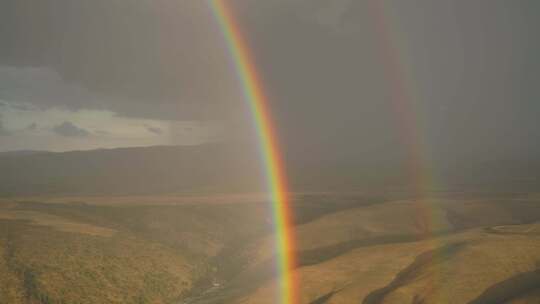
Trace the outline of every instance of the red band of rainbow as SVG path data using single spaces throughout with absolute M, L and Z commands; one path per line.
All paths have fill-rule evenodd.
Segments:
M 280 151 L 276 132 L 273 126 L 272 117 L 262 83 L 259 78 L 255 63 L 250 52 L 249 46 L 246 42 L 239 26 L 236 22 L 233 13 L 225 0 L 208 0 L 209 5 L 225 39 L 228 50 L 233 60 L 235 69 L 243 91 L 244 98 L 248 104 L 257 132 L 261 154 L 263 160 L 268 189 L 271 195 L 272 208 L 276 241 L 277 262 L 279 285 L 278 303 L 285 304 L 291 304 L 296 303 L 296 293 L 297 289 L 290 273 L 294 266 L 294 245 L 292 233 L 291 212 L 289 207 L 287 185 L 284 166 Z

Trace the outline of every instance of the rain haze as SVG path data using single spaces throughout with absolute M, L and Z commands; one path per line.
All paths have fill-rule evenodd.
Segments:
M 9 271 L 13 279 L 0 281 L 0 303 L 16 303 L 121 303 L 278 303 L 282 304 L 351 303 L 504 303 L 539 303 L 538 285 L 540 198 L 540 2 L 533 0 L 479 0 L 475 1 L 389 0 L 151 0 L 0 0 L 0 223 L 9 233 L 0 232 L 1 271 Z M 525 253 L 521 256 L 500 249 L 504 266 L 471 259 L 475 250 L 497 251 L 490 239 L 503 238 Z M 40 239 L 45 227 L 52 244 L 36 265 L 30 262 L 35 251 L 21 237 Z M 112 262 L 127 284 L 122 286 L 98 257 L 126 255 L 126 262 Z M 86 276 L 73 273 L 74 266 L 59 262 L 66 256 L 88 261 Z M 463 277 L 477 278 L 469 291 L 461 290 L 457 283 Z M 374 254 L 378 246 L 389 246 L 402 256 Z M 372 278 L 363 260 L 381 267 Z M 496 265 L 509 272 L 474 272 Z M 344 271 L 344 265 L 358 268 L 358 277 Z M 451 263 L 470 266 L 453 273 Z M 73 245 L 73 251 L 61 251 L 63 241 Z M 85 292 L 78 293 L 71 281 L 79 282 Z M 119 239 L 117 246 L 96 239 Z M 78 244 L 72 234 L 88 237 Z M 127 253 L 136 250 L 152 260 Z
M 410 130 L 426 137 L 428 150 L 438 156 L 464 155 L 472 157 L 517 155 L 538 150 L 537 130 L 539 109 L 538 74 L 538 7 L 535 1 L 477 1 L 473 3 L 417 1 L 412 5 L 390 0 L 378 5 L 364 1 L 232 1 L 238 18 L 253 50 L 285 148 L 294 157 L 319 159 L 358 158 L 364 160 L 396 155 L 404 144 L 398 121 L 400 114 L 393 105 L 391 92 L 397 88 L 387 61 L 394 61 L 408 95 L 405 107 L 417 118 Z M 49 127 L 86 116 L 119 117 L 112 124 L 119 128 L 123 119 L 139 120 L 141 138 L 159 134 L 145 134 L 145 120 L 156 120 L 157 125 L 196 122 L 205 127 L 222 123 L 221 133 L 211 139 L 230 140 L 249 128 L 249 116 L 223 39 L 205 1 L 159 2 L 91 1 L 4 1 L 2 5 L 0 68 L 3 132 L 21 129 L 12 119 L 31 124 L 41 120 Z M 12 136 L 23 138 L 31 149 L 49 149 L 30 135 L 14 132 Z M 99 147 L 105 144 L 104 135 L 94 134 L 81 148 Z M 3 137 L 1 150 L 25 149 L 16 140 Z M 53 132 L 48 137 L 62 147 L 77 149 Z M 119 135 L 107 146 L 123 146 L 128 136 Z M 182 135 L 170 134 L 170 144 L 183 144 Z M 63 111 L 65 117 L 59 118 L 53 111 Z M 208 134 L 200 134 L 199 142 L 205 141 Z

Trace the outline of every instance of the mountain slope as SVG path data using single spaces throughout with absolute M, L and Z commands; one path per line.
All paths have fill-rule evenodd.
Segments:
M 248 148 L 238 149 L 222 144 L 209 144 L 198 146 L 170 146 L 142 148 L 126 148 L 107 150 L 78 151 L 58 153 L 43 153 L 17 154 L 9 153 L 0 155 L 0 195 L 73 194 L 132 194 L 166 192 L 201 192 L 224 191 L 232 192 L 239 189 L 256 189 L 260 184 L 257 180 L 259 169 L 255 153 L 251 153 Z

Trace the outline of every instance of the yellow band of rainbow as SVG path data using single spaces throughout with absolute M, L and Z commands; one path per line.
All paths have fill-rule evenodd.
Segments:
M 291 304 L 296 303 L 296 285 L 290 274 L 294 266 L 294 245 L 291 226 L 291 210 L 289 206 L 287 185 L 284 166 L 275 129 L 273 126 L 272 117 L 262 83 L 259 78 L 255 63 L 250 52 L 249 46 L 246 42 L 230 8 L 224 0 L 208 0 L 209 5 L 225 39 L 228 50 L 233 60 L 235 69 L 242 88 L 244 97 L 249 107 L 257 132 L 261 154 L 264 164 L 264 169 L 271 198 L 275 233 L 276 238 L 277 265 L 279 288 L 278 303 L 285 304 Z

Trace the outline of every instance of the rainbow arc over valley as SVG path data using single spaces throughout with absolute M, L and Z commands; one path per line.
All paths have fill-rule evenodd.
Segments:
M 234 65 L 236 73 L 243 91 L 244 98 L 249 107 L 253 122 L 256 128 L 260 151 L 263 161 L 268 190 L 271 196 L 271 200 L 276 241 L 278 284 L 278 303 L 285 304 L 292 304 L 297 303 L 297 284 L 290 274 L 295 265 L 294 254 L 295 250 L 292 229 L 292 211 L 289 205 L 289 201 L 285 168 L 267 97 L 254 60 L 248 44 L 235 18 L 232 10 L 225 0 L 208 0 L 209 7 L 218 23 Z
M 407 33 L 402 30 L 401 22 L 392 5 L 384 0 L 367 0 L 366 4 L 373 19 L 373 28 L 378 38 L 377 42 L 388 89 L 388 101 L 391 105 L 402 146 L 407 150 L 407 175 L 415 195 L 421 199 L 415 200 L 415 207 L 419 218 L 427 233 L 433 233 L 437 223 L 443 220 L 443 214 L 437 204 L 427 199 L 430 189 L 435 189 L 438 183 L 432 164 L 426 131 L 426 114 L 422 108 L 422 91 L 416 80 L 414 63 L 410 55 Z M 206 0 L 221 30 L 236 73 L 255 126 L 269 190 L 271 197 L 276 238 L 277 261 L 279 287 L 278 304 L 298 304 L 299 285 L 290 273 L 295 267 L 295 250 L 285 168 L 267 97 L 249 45 L 242 32 L 242 27 L 238 24 L 231 6 L 227 0 Z

